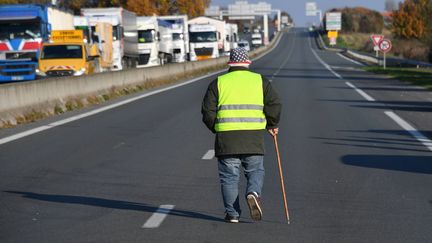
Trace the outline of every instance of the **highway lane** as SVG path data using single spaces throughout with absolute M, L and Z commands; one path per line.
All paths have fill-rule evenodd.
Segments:
M 432 177 L 431 152 L 380 110 L 373 107 L 357 107 L 365 99 L 345 84 L 347 80 L 359 86 L 372 75 L 355 72 L 357 79 L 339 79 L 322 64 L 313 53 L 312 48 L 321 59 L 331 66 L 354 67 L 358 66 L 332 53 L 318 51 L 309 33 L 302 29 L 294 29 L 283 37 L 277 49 L 253 63 L 252 69 L 270 78 L 282 97 L 284 106 L 279 139 L 292 225 L 285 224 L 275 158 L 271 138 L 267 138 L 266 177 L 264 189 L 264 221 L 252 223 L 243 200 L 242 223 L 234 225 L 222 222 L 223 210 L 219 189 L 216 160 L 201 159 L 213 145 L 213 137 L 201 123 L 200 111 L 201 99 L 212 77 L 184 86 L 148 97 L 120 107 L 27 137 L 0 146 L 0 242 L 7 242 L 289 242 L 428 242 L 432 237 L 430 229 L 432 220 Z M 152 229 L 142 228 L 160 205 L 175 205 L 159 227 Z M 397 114 L 415 124 L 417 118 Z M 333 68 L 335 72 L 346 75 L 343 71 Z

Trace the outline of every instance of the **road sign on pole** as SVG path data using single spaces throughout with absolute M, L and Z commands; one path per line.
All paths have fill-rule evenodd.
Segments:
M 390 51 L 392 47 L 392 45 L 391 41 L 387 39 L 383 39 L 380 43 L 379 41 L 379 47 L 382 52 L 386 53 Z
M 316 16 L 317 14 L 317 3 L 315 2 L 307 2 L 306 5 L 306 16 Z
M 378 46 L 381 41 L 383 40 L 384 36 L 382 35 L 377 35 L 373 34 L 375 35 L 371 35 L 371 38 L 375 46 Z
M 387 39 L 383 39 L 379 44 L 380 45 L 378 45 L 380 49 L 384 54 L 384 61 L 383 66 L 385 70 L 386 68 L 386 53 L 390 51 L 392 47 L 392 45 L 391 41 Z
M 330 13 L 326 13 L 326 30 L 341 30 L 342 24 L 341 16 L 341 12 L 328 12 Z

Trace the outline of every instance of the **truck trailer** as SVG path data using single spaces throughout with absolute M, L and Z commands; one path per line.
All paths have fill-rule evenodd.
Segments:
M 34 4 L 17 4 L 15 5 L 0 5 L 0 82 L 18 81 L 25 80 L 32 80 L 36 78 L 35 72 L 38 67 L 38 60 L 42 43 L 48 40 L 52 30 L 74 30 L 72 13 L 50 6 Z
M 139 57 L 137 49 L 138 39 L 136 14 L 121 8 L 83 8 L 81 11 L 81 15 L 89 18 L 90 25 L 94 26 L 98 23 L 108 23 L 112 25 L 112 32 L 113 60 L 111 70 L 121 70 L 128 67 L 136 66 Z

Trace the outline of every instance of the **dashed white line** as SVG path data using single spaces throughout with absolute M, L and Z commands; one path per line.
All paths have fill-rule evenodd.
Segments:
M 425 146 L 431 151 L 432 151 L 432 141 L 416 129 L 411 125 L 396 114 L 394 112 L 390 111 L 385 111 L 384 113 L 397 123 L 400 126 L 408 132 L 417 140 L 423 144 Z
M 361 63 L 345 56 L 339 53 L 337 53 L 337 55 L 346 60 L 361 66 L 363 66 L 365 65 Z
M 348 86 L 352 88 L 368 101 L 377 101 L 374 98 L 370 96 L 366 93 L 349 82 L 345 82 Z
M 158 228 L 163 221 L 168 215 L 171 210 L 174 209 L 175 205 L 160 205 L 156 212 L 143 224 L 142 228 Z
M 204 160 L 209 160 L 213 159 L 215 155 L 215 151 L 212 149 L 210 150 L 208 150 L 204 156 L 201 158 Z

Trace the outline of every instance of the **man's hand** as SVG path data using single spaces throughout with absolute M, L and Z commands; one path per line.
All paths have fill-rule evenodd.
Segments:
M 277 135 L 279 130 L 278 128 L 271 128 L 273 129 L 268 129 L 268 132 L 273 136 Z

